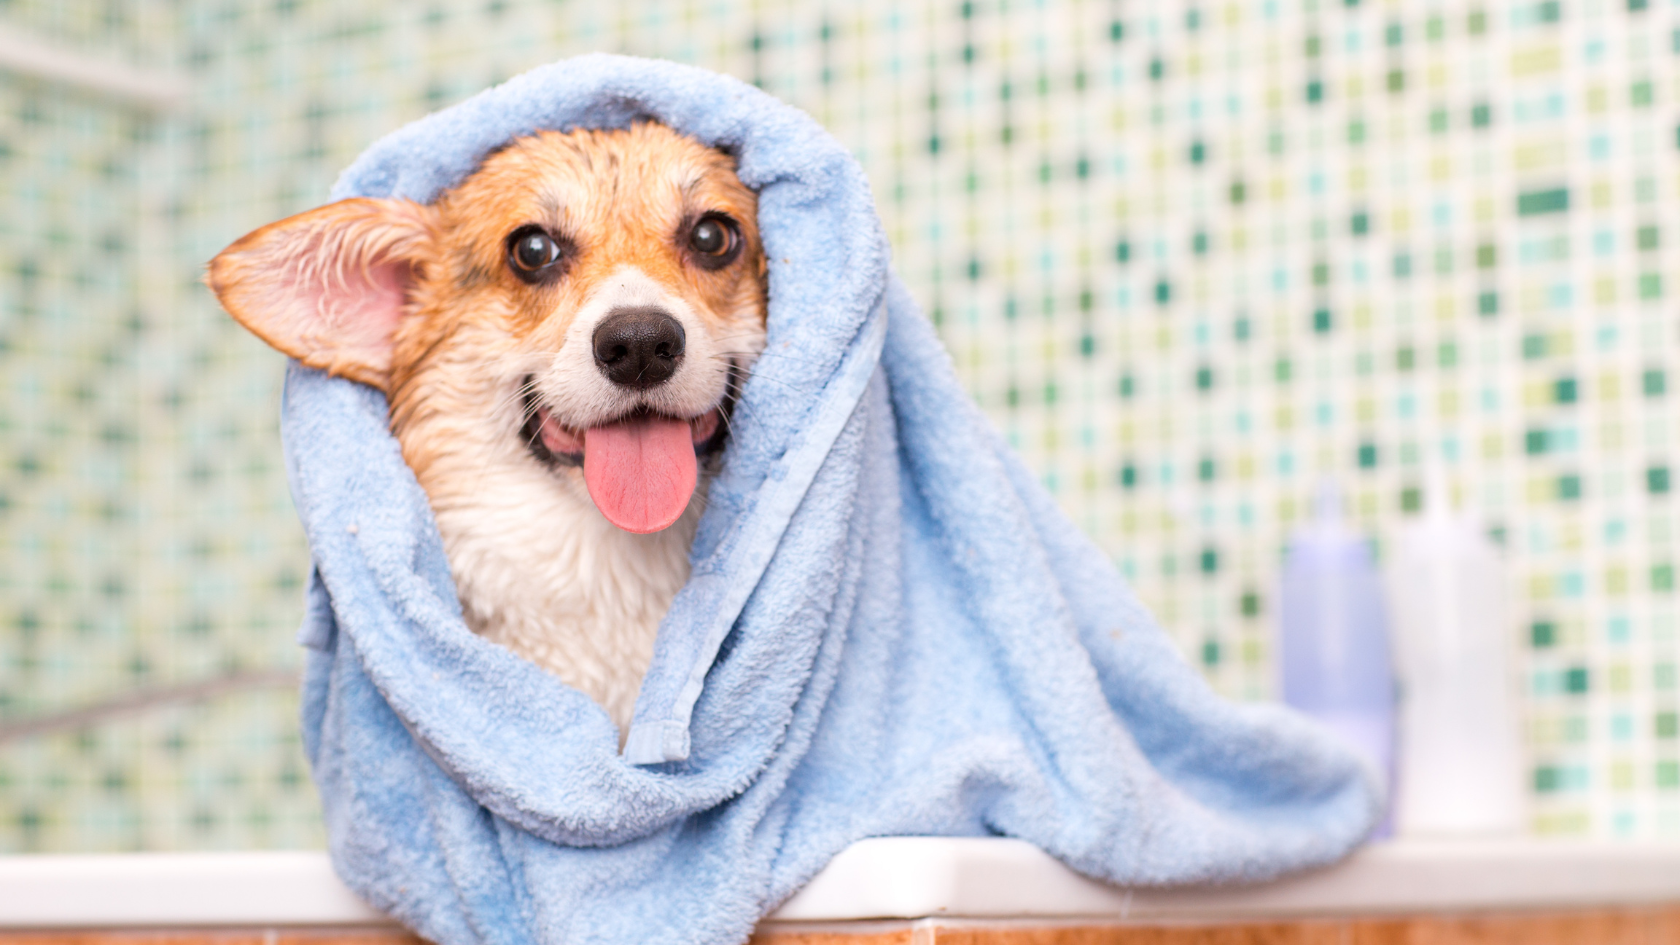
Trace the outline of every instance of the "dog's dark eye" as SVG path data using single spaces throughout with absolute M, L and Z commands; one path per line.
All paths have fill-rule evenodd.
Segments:
M 558 258 L 558 246 L 546 233 L 533 232 L 520 237 L 514 245 L 513 254 L 515 265 L 526 271 L 534 271 L 550 264 Z
M 720 255 L 729 248 L 729 235 L 722 224 L 714 219 L 704 219 L 697 224 L 691 234 L 691 246 L 698 252 L 711 256 Z
M 527 227 L 516 231 L 509 236 L 507 244 L 508 259 L 511 265 L 522 278 L 530 280 L 541 275 L 561 259 L 562 252 L 560 243 L 544 230 L 534 227 Z
M 722 216 L 705 216 L 694 225 L 689 234 L 688 242 L 695 255 L 695 261 L 705 268 L 719 268 L 733 261 L 739 252 L 742 242 L 738 228 L 734 221 Z

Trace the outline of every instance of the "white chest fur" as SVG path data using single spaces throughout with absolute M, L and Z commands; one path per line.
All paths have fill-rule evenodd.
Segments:
M 528 461 L 478 469 L 470 489 L 428 488 L 469 628 L 547 669 L 603 706 L 624 736 L 651 656 L 658 626 L 689 573 L 688 554 L 703 501 L 703 483 L 682 519 L 666 530 L 642 536 L 625 532 L 608 523 L 566 471 L 548 471 Z M 461 475 L 442 477 L 461 484 Z

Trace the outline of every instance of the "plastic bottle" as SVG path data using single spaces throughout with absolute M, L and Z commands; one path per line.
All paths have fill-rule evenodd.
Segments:
M 1401 835 L 1495 834 L 1521 832 L 1526 821 L 1520 736 L 1511 684 L 1511 665 L 1506 619 L 1506 576 L 1498 551 L 1471 517 L 1453 514 L 1444 475 L 1438 467 L 1428 470 L 1422 515 L 1400 531 L 1389 562 L 1388 579 L 1394 617 L 1394 654 L 1401 686 L 1396 824 Z
M 1371 760 L 1387 783 L 1393 784 L 1394 685 L 1381 582 L 1367 541 L 1350 527 L 1342 515 L 1340 495 L 1333 482 L 1325 481 L 1319 488 L 1312 519 L 1290 537 L 1282 576 L 1279 605 L 1279 657 L 1283 702 L 1319 720 Z M 1387 834 L 1386 823 L 1376 835 Z

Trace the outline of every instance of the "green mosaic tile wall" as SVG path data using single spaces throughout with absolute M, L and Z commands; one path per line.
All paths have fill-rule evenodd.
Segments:
M 226 321 L 197 282 L 204 260 L 243 231 L 322 201 L 337 170 L 380 133 L 533 65 L 594 48 L 661 56 L 735 73 L 807 109 L 853 149 L 870 173 L 903 276 L 937 320 L 967 385 L 1080 523 L 1109 551 L 1216 686 L 1239 699 L 1271 694 L 1269 623 L 1281 546 L 1320 476 L 1335 474 L 1379 546 L 1417 505 L 1421 462 L 1437 457 L 1507 547 L 1518 614 L 1508 630 L 1522 676 L 1536 832 L 1638 838 L 1680 835 L 1680 706 L 1675 669 L 1676 287 L 1680 0 L 1541 2 L 946 0 L 939 2 L 488 2 L 0 0 L 0 19 L 67 46 L 188 75 L 191 101 L 162 117 L 20 76 L 0 76 L 0 730 L 110 699 L 224 678 L 221 690 L 0 743 L 0 852 L 319 845 L 322 839 L 285 686 L 307 557 L 286 496 L 274 424 L 280 360 Z

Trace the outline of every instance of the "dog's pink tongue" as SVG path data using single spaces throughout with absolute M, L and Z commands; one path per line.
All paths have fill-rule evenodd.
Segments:
M 586 430 L 584 438 L 584 476 L 590 496 L 606 518 L 620 528 L 633 533 L 652 533 L 672 525 L 683 513 L 696 486 L 697 464 L 689 422 L 654 416 L 643 416 Z

